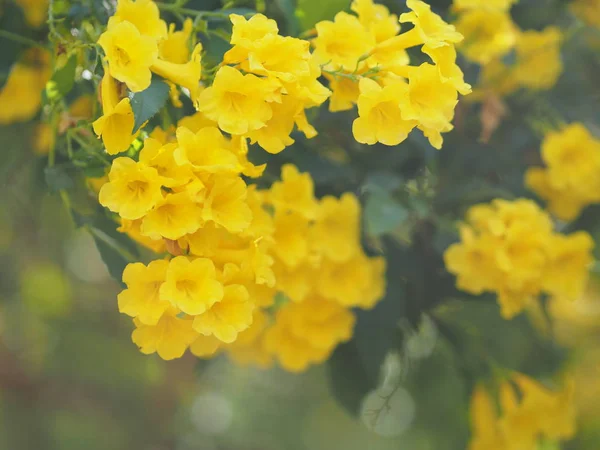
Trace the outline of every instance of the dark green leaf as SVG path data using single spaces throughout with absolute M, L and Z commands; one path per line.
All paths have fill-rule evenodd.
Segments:
M 135 93 L 131 99 L 131 104 L 135 119 L 134 128 L 134 132 L 138 130 L 142 125 L 156 114 L 157 114 L 167 101 L 169 94 L 169 87 L 165 82 L 158 79 L 153 79 L 150 86 L 143 91 Z
M 57 192 L 61 190 L 71 189 L 74 185 L 73 174 L 73 168 L 65 165 L 58 165 L 51 167 L 45 167 L 44 172 L 45 180 L 51 192 Z
M 389 194 L 381 189 L 372 189 L 372 192 L 367 199 L 365 209 L 365 213 L 366 229 L 367 233 L 373 236 L 378 236 L 392 231 L 408 218 L 408 211 L 396 200 Z
M 276 5 L 280 10 L 282 14 L 285 19 L 286 25 L 286 33 L 293 36 L 298 34 L 299 30 L 299 24 L 298 19 L 295 13 L 295 2 L 292 0 L 275 0 Z
M 302 30 L 306 30 L 311 28 L 318 22 L 322 20 L 333 20 L 335 14 L 349 7 L 350 1 L 348 0 L 298 0 L 297 13 Z
M 337 347 L 327 364 L 331 390 L 333 394 L 338 401 L 348 412 L 354 416 L 359 414 L 362 401 L 365 395 L 376 386 L 370 379 L 360 359 L 359 353 L 354 341 L 350 341 Z
M 23 13 L 22 9 L 14 2 L 9 2 L 5 1 L 0 4 L 0 29 L 12 33 L 23 35 L 26 29 Z M 0 43 L 1 47 L 0 56 L 0 87 L 1 89 L 7 79 L 12 66 L 18 59 L 22 51 L 25 47 L 24 45 L 8 38 L 0 37 Z

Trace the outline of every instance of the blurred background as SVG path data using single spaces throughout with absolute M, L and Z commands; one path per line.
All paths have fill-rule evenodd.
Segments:
M 469 205 L 509 193 L 529 196 L 522 183 L 525 166 L 538 160 L 540 137 L 526 123 L 531 111 L 559 110 L 567 121 L 581 121 L 597 134 L 600 115 L 600 48 L 597 30 L 588 29 L 561 49 L 565 70 L 556 88 L 545 96 L 545 103 L 517 97 L 507 100 L 510 112 L 486 144 L 479 141 L 481 107 L 460 104 L 456 120 L 467 124 L 447 136 L 443 152 L 436 152 L 420 137 L 411 138 L 398 149 L 364 148 L 338 130 L 349 130 L 353 113 L 332 115 L 323 110 L 319 117 L 320 136 L 308 144 L 301 141 L 273 161 L 274 173 L 287 160 L 312 173 L 319 193 L 354 190 L 366 204 L 365 226 L 374 233 L 388 227 L 381 191 L 367 189 L 374 184 L 387 189 L 386 180 L 401 180 L 407 214 L 403 223 L 394 222 L 396 239 L 406 243 L 389 256 L 388 295 L 376 310 L 360 315 L 355 341 L 340 347 L 329 363 L 298 375 L 275 369 L 266 371 L 236 366 L 223 356 L 204 362 L 188 354 L 180 360 L 166 361 L 141 354 L 131 342 L 132 321 L 117 311 L 116 296 L 121 287 L 110 277 L 91 235 L 84 229 L 76 228 L 57 194 L 48 191 L 46 167 L 37 120 L 0 125 L 0 401 L 0 450 L 142 449 L 149 450 L 367 450 L 464 450 L 469 440 L 468 400 L 478 372 L 478 352 L 491 353 L 506 366 L 542 376 L 568 370 L 576 380 L 580 433 L 576 439 L 560 447 L 550 444 L 538 450 L 598 450 L 600 439 L 600 281 L 592 280 L 585 296 L 574 305 L 550 304 L 551 330 L 546 316 L 501 320 L 494 301 L 449 298 L 445 308 L 435 307 L 436 322 L 423 313 L 443 300 L 433 285 L 425 290 L 398 287 L 398 279 L 411 278 L 429 286 L 428 274 L 440 269 L 441 253 L 456 236 L 451 227 Z M 572 24 L 566 0 L 522 0 L 513 10 L 513 18 L 523 29 L 540 29 L 549 24 Z M 348 0 L 263 1 L 276 17 L 291 7 L 303 30 L 347 7 Z M 437 230 L 426 239 L 434 257 L 423 257 L 423 242 L 414 235 L 416 222 L 422 231 L 428 227 L 422 219 L 431 207 L 448 214 L 448 229 Z M 600 236 L 600 207 L 589 208 L 570 229 L 587 229 L 597 240 Z M 398 308 L 407 319 L 397 335 L 372 333 Z M 438 180 L 454 180 L 447 188 L 432 194 L 429 168 L 436 167 Z M 200 0 L 188 3 L 190 8 L 209 9 L 222 7 L 220 1 Z M 476 83 L 477 67 L 461 60 L 468 82 Z M 404 0 L 383 1 L 395 14 L 405 10 Z M 448 17 L 449 1 L 430 1 L 435 10 Z M 476 323 L 476 344 L 447 329 L 469 333 Z M 4 58 L 11 51 L 0 37 L 0 53 Z M 256 1 L 241 1 L 234 6 L 256 8 Z M 94 199 L 93 181 L 89 190 L 76 194 Z M 453 302 L 469 302 L 470 308 L 453 308 Z M 7 27 L 6 16 L 0 16 L 0 29 Z M 31 32 L 32 37 L 44 35 L 43 28 Z M 0 2 L 2 15 L 10 2 Z M 557 343 L 547 343 L 551 332 Z M 354 164 L 346 164 L 348 151 Z

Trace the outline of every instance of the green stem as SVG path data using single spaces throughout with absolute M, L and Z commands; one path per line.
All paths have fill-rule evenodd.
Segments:
M 0 37 L 1 37 L 23 44 L 35 47 L 46 49 L 46 46 L 29 38 L 20 35 L 15 33 L 0 29 Z
M 160 10 L 192 16 L 199 17 L 211 17 L 216 18 L 229 19 L 229 14 L 223 12 L 215 11 L 200 11 L 188 8 L 181 7 L 178 3 L 157 3 Z

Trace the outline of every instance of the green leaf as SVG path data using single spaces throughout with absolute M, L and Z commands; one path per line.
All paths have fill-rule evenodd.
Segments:
M 358 416 L 364 396 L 377 385 L 370 380 L 370 378 L 361 362 L 357 347 L 354 341 L 349 342 L 338 346 L 327 363 L 331 391 L 340 404 L 353 416 Z
M 156 114 L 157 114 L 167 101 L 169 94 L 169 87 L 164 81 L 157 79 L 153 79 L 149 87 L 143 91 L 135 93 L 131 99 L 131 104 L 135 119 L 133 132 L 136 132 L 142 125 Z
M 14 2 L 2 2 L 0 8 L 0 30 L 20 35 L 28 34 L 24 19 L 23 10 Z M 13 65 L 19 58 L 22 51 L 25 47 L 23 44 L 7 38 L 0 37 L 0 43 L 2 50 L 0 53 L 0 87 L 1 89 L 7 79 Z
M 295 2 L 292 0 L 275 0 L 275 3 L 285 19 L 286 25 L 286 33 L 293 36 L 298 34 L 299 30 L 299 22 L 297 17 L 295 13 Z
M 51 192 L 57 192 L 61 190 L 66 190 L 74 188 L 74 183 L 72 170 L 73 168 L 67 165 L 55 165 L 57 166 L 47 167 L 44 170 L 44 174 L 45 180 Z
M 61 98 L 67 95 L 73 88 L 75 81 L 75 74 L 77 66 L 77 57 L 74 53 L 68 60 L 66 64 L 55 72 L 54 73 L 48 85 L 48 89 L 52 89 L 52 95 L 47 93 L 49 99 L 55 98 L 53 97 Z
M 372 192 L 367 199 L 365 209 L 366 231 L 370 236 L 378 236 L 392 231 L 408 218 L 408 211 L 388 193 L 381 189 L 372 189 Z
M 313 27 L 318 22 L 322 20 L 332 20 L 337 13 L 349 7 L 350 1 L 348 0 L 298 0 L 298 4 L 296 14 L 299 20 L 302 30 L 307 30 Z
M 113 246 L 108 242 L 102 234 L 92 231 L 92 236 L 102 259 L 111 277 L 124 286 L 122 282 L 122 274 L 129 261 Z

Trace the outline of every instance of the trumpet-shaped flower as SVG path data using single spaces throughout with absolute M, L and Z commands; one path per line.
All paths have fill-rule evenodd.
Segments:
M 195 171 L 201 173 L 239 173 L 241 168 L 235 154 L 229 150 L 230 144 L 217 127 L 206 127 L 201 129 L 195 133 L 184 127 L 179 127 L 176 132 L 177 140 L 177 147 L 174 152 L 175 161 L 180 165 L 189 165 Z
M 139 347 L 141 352 L 145 354 L 157 353 L 163 360 L 170 360 L 181 357 L 189 346 L 196 338 L 198 335 L 192 328 L 192 320 L 188 318 L 179 318 L 173 314 L 164 314 L 156 325 L 146 325 L 142 323 L 137 319 L 133 319 L 136 327 L 132 334 L 132 341 Z
M 176 240 L 187 234 L 192 233 L 198 230 L 202 224 L 201 214 L 203 209 L 194 201 L 187 192 L 176 193 L 168 194 L 150 211 L 146 215 L 143 219 L 141 227 L 141 233 L 146 236 L 152 239 L 159 239 L 162 237 L 172 240 Z
M 272 111 L 270 106 L 264 99 L 273 92 L 274 86 L 266 80 L 259 78 L 252 74 L 243 75 L 240 71 L 229 66 L 225 66 L 220 68 L 216 75 L 212 86 L 202 91 L 198 98 L 198 110 L 204 113 L 206 117 L 217 122 L 222 131 L 236 135 L 242 135 L 265 126 L 267 121 L 272 117 Z
M 141 35 L 151 37 L 158 40 L 167 37 L 167 27 L 165 22 L 160 19 L 159 9 L 154 1 L 150 0 L 118 0 L 115 14 L 109 19 L 108 28 L 123 22 L 128 22 L 134 25 Z
M 167 268 L 169 264 L 166 260 L 156 260 L 151 262 L 146 266 L 140 263 L 128 264 L 123 272 L 123 282 L 127 285 L 127 289 L 123 290 L 118 296 L 118 301 L 119 311 L 132 317 L 136 317 L 140 323 L 147 325 L 156 325 L 163 314 L 171 307 L 170 303 L 162 298 L 159 293 L 161 285 L 165 280 Z
M 156 170 L 141 163 L 137 163 L 129 158 L 120 157 L 114 160 L 109 175 L 109 182 L 102 186 L 99 193 L 99 201 L 102 205 L 119 214 L 122 218 L 132 220 L 140 218 L 149 212 L 162 198 L 162 182 Z
M 380 142 L 386 145 L 396 145 L 405 140 L 410 132 L 417 124 L 416 120 L 405 119 L 400 106 L 401 98 L 408 96 L 408 86 L 403 80 L 396 80 L 386 86 L 382 87 L 376 82 L 368 78 L 362 78 L 359 83 L 360 93 L 358 100 L 358 107 L 359 117 L 353 122 L 353 132 L 355 139 L 359 142 L 371 145 Z M 414 118 L 419 118 L 413 114 Z
M 118 87 L 112 76 L 107 71 L 102 80 L 102 88 L 101 93 L 102 97 L 103 115 L 92 123 L 94 131 L 101 138 L 108 154 L 114 155 L 127 150 L 135 138 L 133 131 L 134 123 L 134 116 L 129 98 L 119 99 L 118 92 Z
M 372 34 L 362 25 L 357 17 L 344 12 L 339 12 L 335 17 L 333 22 L 329 21 L 324 21 L 317 23 L 315 27 L 318 35 L 312 42 L 315 48 L 314 55 L 317 62 L 330 70 L 337 70 L 341 69 L 352 72 L 357 66 L 361 57 L 366 56 L 375 44 L 375 40 Z
M 251 300 L 247 289 L 242 285 L 236 284 L 226 286 L 224 289 L 223 299 L 219 302 L 214 304 L 211 308 L 204 313 L 195 317 L 193 324 L 193 328 L 202 335 L 208 336 L 212 335 L 224 343 L 230 343 L 236 340 L 238 334 L 248 328 L 252 323 L 254 304 Z
M 157 58 L 158 52 L 157 44 L 155 39 L 141 34 L 137 28 L 130 22 L 120 22 L 109 27 L 98 39 L 98 43 L 104 50 L 108 63 L 108 70 L 111 76 L 127 85 L 130 90 L 134 92 L 142 91 L 150 85 L 151 79 L 151 73 L 150 68 Z
M 160 294 L 162 298 L 169 301 L 173 306 L 190 315 L 202 314 L 223 298 L 223 286 L 216 278 L 215 266 L 211 260 L 204 258 L 193 259 L 182 256 L 177 256 L 170 261 L 167 269 L 166 280 L 160 288 Z
M 232 233 L 238 233 L 246 229 L 250 225 L 252 218 L 252 213 L 246 202 L 247 187 L 244 181 L 239 177 L 214 177 L 211 184 L 203 206 L 202 217 L 206 221 L 211 221 L 223 227 Z

